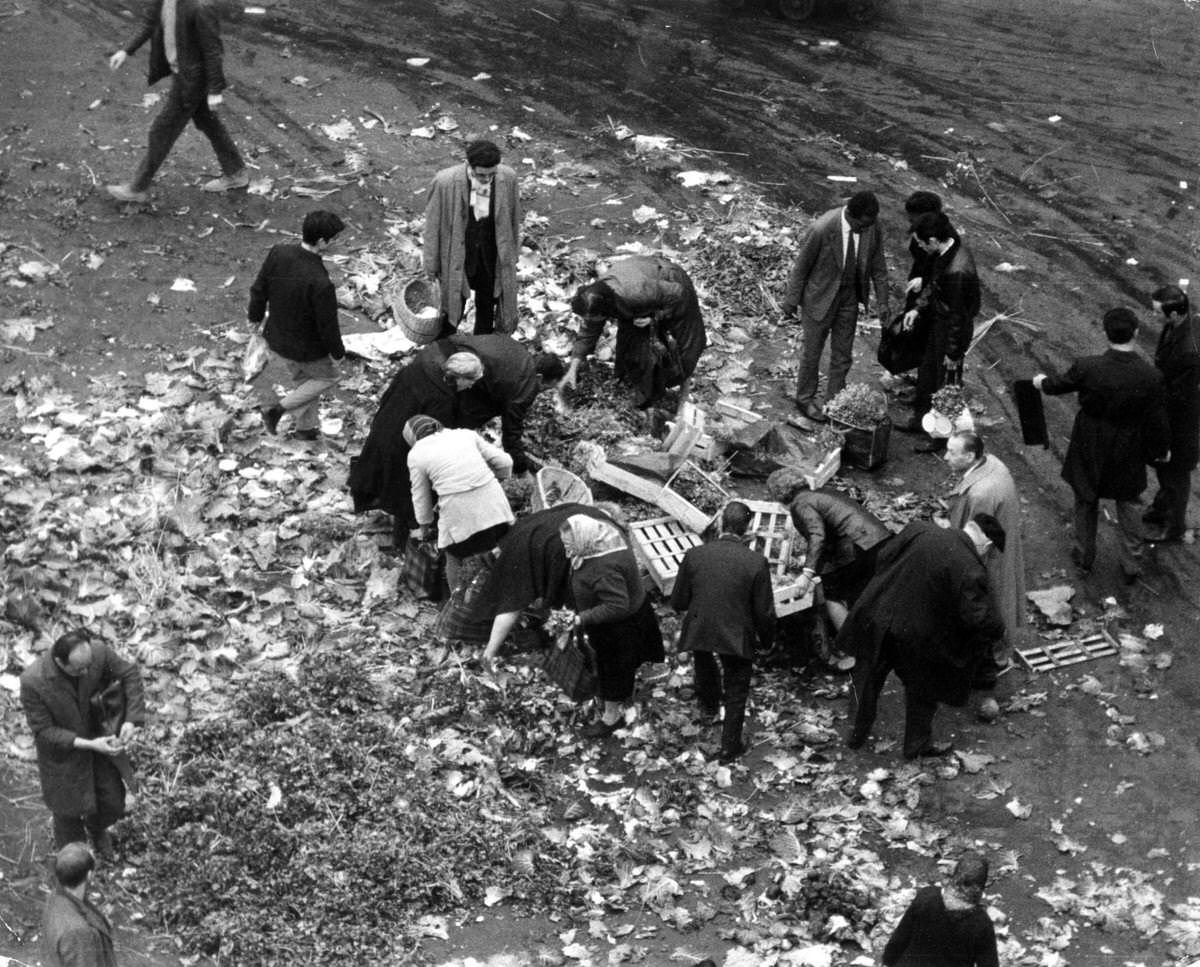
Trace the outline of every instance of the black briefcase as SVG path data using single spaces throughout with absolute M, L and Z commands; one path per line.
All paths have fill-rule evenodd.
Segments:
M 1032 380 L 1024 379 L 1013 382 L 1013 394 L 1017 409 L 1024 445 L 1049 447 L 1049 440 L 1045 417 L 1042 392 L 1034 386 Z

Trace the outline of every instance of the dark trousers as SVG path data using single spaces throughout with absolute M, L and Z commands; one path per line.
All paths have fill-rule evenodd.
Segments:
M 162 107 L 152 123 L 149 131 L 147 151 L 132 183 L 133 190 L 146 191 L 176 141 L 190 121 L 208 138 L 217 156 L 223 174 L 231 175 L 243 170 L 243 159 L 222 121 L 207 105 L 207 92 L 203 84 L 175 75 Z
M 868 737 L 877 714 L 879 696 L 889 675 L 895 666 L 894 653 L 895 643 L 886 638 L 874 662 L 858 661 L 853 673 L 853 686 L 855 699 L 854 722 L 850 736 L 852 744 L 858 745 Z M 916 693 L 905 685 L 905 722 L 903 750 L 905 758 L 914 758 L 932 742 L 932 727 L 938 703 Z
M 75 816 L 57 813 L 53 814 L 53 828 L 56 851 L 71 842 L 86 842 L 90 834 L 93 844 L 109 827 L 125 814 L 125 788 L 119 771 L 109 757 L 99 753 L 92 753 L 96 811 L 90 814 Z
M 1156 473 L 1160 488 L 1154 498 L 1147 516 L 1154 522 L 1160 523 L 1168 534 L 1179 535 L 1187 529 L 1187 506 L 1190 495 L 1191 468 L 1172 462 L 1156 465 Z
M 749 696 L 753 664 L 751 660 L 733 655 L 693 651 L 695 691 L 699 705 L 706 711 L 715 711 L 720 703 L 725 706 L 721 747 L 723 751 L 735 754 L 740 752 L 746 705 Z
M 935 319 L 931 323 L 924 354 L 918 367 L 913 409 L 914 416 L 919 419 L 932 408 L 932 396 L 947 383 L 947 373 L 944 363 L 945 351 L 947 343 L 947 329 L 946 324 Z
M 1119 531 L 1119 557 L 1122 573 L 1129 578 L 1141 573 L 1143 535 L 1139 500 L 1115 501 Z M 1087 502 L 1076 493 L 1074 517 L 1074 547 L 1076 559 L 1081 566 L 1090 569 L 1094 563 L 1096 552 L 1096 538 L 1099 516 L 1099 498 Z
M 494 333 L 494 326 L 496 302 L 494 295 L 495 275 L 480 261 L 477 268 L 468 274 L 468 283 L 473 291 L 475 299 L 475 317 L 473 333 L 477 335 Z
M 844 388 L 852 362 L 859 303 L 852 293 L 840 292 L 826 317 L 820 321 L 804 319 L 802 323 L 802 343 L 796 399 L 801 404 L 812 402 L 817 394 L 819 378 L 819 366 L 826 340 L 830 340 L 830 358 L 825 398 L 831 399 Z

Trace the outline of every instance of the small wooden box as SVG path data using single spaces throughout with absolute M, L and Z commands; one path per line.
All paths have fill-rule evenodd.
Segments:
M 632 523 L 629 528 L 636 554 L 643 563 L 656 587 L 665 595 L 671 594 L 683 558 L 687 551 L 702 543 L 701 538 L 671 517 L 661 517 Z
M 887 460 L 891 428 L 891 424 L 888 420 L 874 427 L 858 427 L 831 417 L 831 425 L 843 435 L 845 441 L 841 453 L 843 462 L 848 466 L 866 470 L 873 470 Z
M 811 473 L 804 473 L 804 479 L 811 490 L 816 490 L 828 483 L 837 473 L 841 466 L 841 459 L 842 449 L 838 447 L 828 452 L 825 456 L 813 469 Z
M 812 592 L 801 594 L 799 590 L 799 581 L 787 573 L 796 533 L 790 517 L 789 509 L 783 504 L 770 501 L 742 500 L 751 511 L 752 517 L 748 533 L 751 537 L 750 546 L 764 555 L 769 563 L 772 573 L 776 614 L 781 617 L 807 609 L 812 605 Z

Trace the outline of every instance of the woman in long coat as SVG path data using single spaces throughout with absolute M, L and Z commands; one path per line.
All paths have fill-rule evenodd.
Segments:
M 668 388 L 680 386 L 680 404 L 689 395 L 691 379 L 708 339 L 693 282 L 680 266 L 660 256 L 633 256 L 612 262 L 608 272 L 591 284 L 580 288 L 571 301 L 572 311 L 584 318 L 562 386 L 573 387 L 580 362 L 593 352 L 608 320 L 615 320 L 618 327 L 614 364 L 617 378 L 632 388 L 635 405 L 642 409 L 659 400 Z
M 638 564 L 621 530 L 614 524 L 576 513 L 561 524 L 560 537 L 572 567 L 571 588 L 577 611 L 574 624 L 585 633 L 596 654 L 597 676 L 597 698 L 604 702 L 601 716 L 582 731 L 587 738 L 608 737 L 624 723 L 624 707 L 633 697 L 637 669 L 642 663 L 664 661 L 665 655 L 658 622 L 642 582 Z

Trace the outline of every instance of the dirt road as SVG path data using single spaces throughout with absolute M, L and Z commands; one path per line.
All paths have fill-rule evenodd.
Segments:
M 850 176 L 881 193 L 894 266 L 903 274 L 899 202 L 916 187 L 942 192 L 975 249 L 986 287 L 986 313 L 1005 312 L 1041 326 L 1041 333 L 997 323 L 971 373 L 997 413 L 1011 415 L 1005 383 L 1097 348 L 1100 311 L 1115 303 L 1145 307 L 1155 286 L 1193 276 L 1200 247 L 1195 121 L 1200 114 L 1200 12 L 1181 0 L 1034 2 L 966 0 L 891 1 L 867 24 L 829 17 L 796 27 L 753 8 L 732 14 L 709 0 L 633 4 L 595 0 L 404 0 L 282 0 L 230 23 L 227 38 L 234 131 L 261 175 L 310 186 L 333 174 L 331 202 L 350 214 L 359 241 L 385 231 L 388 213 L 418 214 L 426 176 L 450 158 L 451 143 L 403 136 L 441 111 L 455 112 L 465 126 L 520 126 L 534 141 L 509 148 L 548 163 L 550 141 L 599 169 L 585 192 L 537 188 L 537 206 L 562 236 L 581 235 L 579 207 L 618 192 L 625 212 L 646 199 L 665 207 L 690 204 L 666 170 L 635 160 L 599 130 L 620 123 L 709 151 L 702 164 L 737 170 L 779 201 L 812 213 L 835 203 Z M 0 93 L 1 240 L 64 268 L 56 285 L 4 289 L 3 314 L 55 319 L 33 349 L 0 349 L 0 381 L 46 375 L 76 389 L 157 368 L 169 354 L 211 343 L 244 313 L 245 286 L 274 230 L 289 230 L 312 201 L 294 195 L 279 204 L 262 195 L 207 199 L 194 186 L 212 160 L 193 134 L 183 140 L 161 178 L 154 210 L 130 213 L 106 202 L 97 188 L 133 167 L 152 108 L 142 107 L 141 58 L 112 76 L 103 61 L 131 27 L 127 8 L 112 0 L 5 0 L 0 9 L 0 50 L 8 82 Z M 987 843 L 1024 853 L 1023 876 L 1005 887 L 1005 909 L 1028 924 L 1048 912 L 1031 894 L 1064 863 L 1060 824 L 1099 862 L 1150 872 L 1175 901 L 1200 892 L 1200 855 L 1195 844 L 1200 756 L 1191 722 L 1200 696 L 1200 663 L 1191 652 L 1200 605 L 1200 573 L 1190 544 L 1157 550 L 1145 585 L 1119 596 L 1140 622 L 1164 622 L 1176 662 L 1149 692 L 1112 664 L 1093 668 L 1111 702 L 1080 691 L 1072 674 L 1031 682 L 1049 695 L 1043 718 L 1017 718 L 991 742 L 1012 795 L 1035 806 L 1031 822 L 1018 822 L 1000 800 L 976 801 L 953 785 L 938 787 L 931 816 Z M 1067 493 L 1056 477 L 1072 405 L 1054 403 L 1050 413 L 1058 442 L 1049 454 L 1021 452 L 1009 426 L 996 431 L 995 448 L 1013 465 L 1029 505 L 1032 586 L 1063 578 Z M 1162 962 L 1165 946 L 1084 928 L 1066 953 L 1071 964 L 1098 964 L 1110 949 L 1129 961 Z M 359 137 L 371 178 L 349 170 L 346 147 L 321 134 L 319 125 L 367 110 L 385 119 Z M 1147 756 L 1110 739 L 1113 707 L 1169 741 Z M 898 452 L 887 472 L 916 490 L 940 480 L 940 467 Z M 1103 568 L 1082 589 L 1091 610 L 1118 586 Z M 187 274 L 200 296 L 170 292 L 173 277 Z M 0 432 L 7 447 L 22 445 L 12 427 Z

